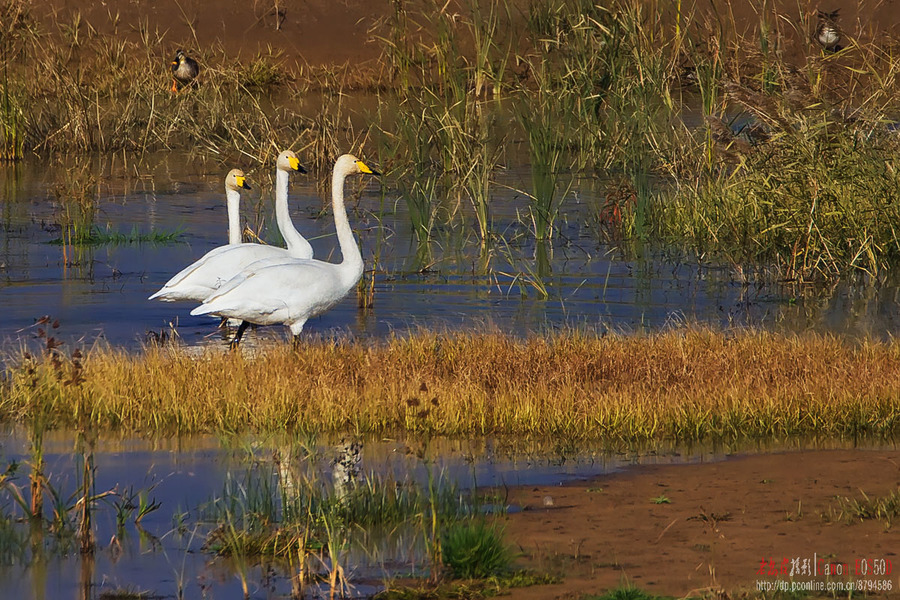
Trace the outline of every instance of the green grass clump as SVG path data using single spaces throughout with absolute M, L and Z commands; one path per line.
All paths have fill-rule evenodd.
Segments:
M 247 528 L 238 528 L 226 521 L 209 533 L 203 546 L 204 550 L 220 556 L 236 556 L 267 557 L 287 559 L 298 555 L 302 556 L 310 550 L 308 531 L 272 526 L 255 526 Z
M 790 122 L 790 128 L 779 131 L 755 146 L 738 167 L 684 186 L 671 196 L 664 194 L 655 214 L 656 234 L 678 245 L 685 242 L 697 252 L 714 254 L 735 264 L 774 264 L 782 278 L 803 280 L 830 279 L 857 270 L 877 276 L 900 258 L 900 247 L 895 224 L 900 217 L 900 175 L 889 158 L 900 151 L 900 139 L 886 134 L 881 123 L 839 123 L 823 111 L 813 118 Z
M 283 53 L 279 51 L 265 55 L 260 54 L 247 64 L 239 69 L 239 82 L 248 89 L 266 91 L 270 92 L 287 81 L 287 77 L 278 62 L 283 59 Z
M 501 574 L 509 570 L 514 555 L 504 542 L 502 529 L 481 519 L 475 519 L 467 522 L 453 523 L 446 527 L 441 539 L 442 559 L 451 576 L 458 579 L 481 579 Z
M 666 600 L 670 596 L 660 596 L 646 592 L 636 587 L 628 586 L 609 591 L 601 595 L 590 595 L 584 596 L 582 600 Z
M 900 488 L 884 496 L 871 498 L 863 492 L 861 498 L 837 497 L 837 507 L 831 510 L 828 514 L 824 515 L 826 519 L 848 522 L 874 520 L 883 522 L 889 529 L 900 516 Z

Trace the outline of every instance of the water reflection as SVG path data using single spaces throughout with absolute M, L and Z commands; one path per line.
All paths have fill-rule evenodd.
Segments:
M 648 244 L 625 253 L 602 235 L 606 188 L 593 178 L 579 178 L 571 184 L 574 194 L 563 206 L 553 243 L 535 243 L 528 224 L 520 221 L 527 198 L 516 189 L 528 189 L 528 170 L 512 168 L 498 175 L 492 209 L 497 242 L 482 250 L 469 224 L 434 225 L 433 241 L 427 245 L 415 233 L 400 192 L 368 186 L 350 194 L 350 219 L 359 236 L 367 269 L 374 269 L 375 306 L 361 314 L 352 295 L 332 311 L 309 322 L 307 332 L 329 335 L 335 331 L 373 338 L 420 325 L 454 328 L 480 326 L 487 323 L 517 334 L 568 326 L 621 330 L 653 329 L 684 320 L 727 326 L 751 325 L 792 330 L 817 329 L 883 338 L 897 333 L 898 283 L 896 275 L 877 286 L 847 279 L 822 290 L 800 285 L 757 284 L 753 273 L 739 273 L 731 266 L 706 264 Z M 217 338 L 210 319 L 189 316 L 191 304 L 150 302 L 145 299 L 179 269 L 224 241 L 226 225 L 221 179 L 226 165 L 163 154 L 136 164 L 119 157 L 97 158 L 82 176 L 96 205 L 92 226 L 116 233 L 182 232 L 177 243 L 106 244 L 75 247 L 48 243 L 62 235 L 58 181 L 72 166 L 61 164 L 47 169 L 28 163 L 4 168 L 0 214 L 0 303 L 5 313 L 0 325 L 0 341 L 28 337 L 34 319 L 48 313 L 61 321 L 60 336 L 90 342 L 100 336 L 117 345 L 138 348 L 147 332 L 176 329 L 189 344 Z M 291 190 L 291 211 L 299 230 L 310 234 L 316 255 L 332 261 L 339 257 L 319 182 L 298 177 Z M 278 243 L 271 198 L 271 174 L 262 169 L 248 173 L 256 188 L 241 210 L 245 222 Z M 280 328 L 269 328 L 260 335 L 285 338 Z
M 430 471 L 440 484 L 469 490 L 486 486 L 549 485 L 605 474 L 637 464 L 677 464 L 724 460 L 734 450 L 744 454 L 779 450 L 855 446 L 806 440 L 725 447 L 607 449 L 582 443 L 577 449 L 567 440 L 531 440 L 492 438 L 430 440 L 427 461 L 422 458 L 420 439 L 347 439 L 298 435 L 221 438 L 206 436 L 159 440 L 101 437 L 85 448 L 76 433 L 48 432 L 43 444 L 49 485 L 66 499 L 79 485 L 82 452 L 92 452 L 96 492 L 113 489 L 118 493 L 94 504 L 93 524 L 97 547 L 93 555 L 78 553 L 77 542 L 66 548 L 55 544 L 54 533 L 33 528 L 30 541 L 33 560 L 0 560 L 0 598 L 88 599 L 123 591 L 140 592 L 156 597 L 243 597 L 242 578 L 254 596 L 288 597 L 297 584 L 285 562 L 257 562 L 246 557 L 217 558 L 204 546 L 217 523 L 211 519 L 217 503 L 230 503 L 228 488 L 253 500 L 252 478 L 284 481 L 283 470 L 289 465 L 291 485 L 303 477 L 317 477 L 338 487 L 348 484 L 348 468 L 365 479 L 376 475 L 390 481 L 426 483 Z M 400 574 L 425 573 L 425 557 L 421 526 L 382 529 L 358 526 L 348 534 L 346 548 L 340 551 L 356 595 L 369 597 L 384 581 Z M 0 464 L 29 461 L 29 441 L 22 430 L 0 433 Z M 141 491 L 160 506 L 136 523 L 133 516 L 119 523 L 115 503 Z M 271 490 L 271 498 L 283 498 L 282 491 Z M 13 506 L 3 506 L 3 515 L 15 510 Z M 506 508 L 501 492 L 497 501 L 502 509 Z M 10 542 L 0 534 L 0 546 Z

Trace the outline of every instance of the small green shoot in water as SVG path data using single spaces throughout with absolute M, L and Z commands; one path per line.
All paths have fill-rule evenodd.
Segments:
M 140 244 L 144 243 L 161 245 L 179 243 L 182 232 L 180 229 L 175 231 L 169 232 L 152 231 L 148 233 L 141 233 L 135 228 L 128 234 L 109 230 L 103 230 L 95 226 L 85 231 L 79 232 L 79 234 L 68 239 L 60 238 L 53 239 L 49 243 L 55 245 L 70 244 L 84 246 L 94 246 Z

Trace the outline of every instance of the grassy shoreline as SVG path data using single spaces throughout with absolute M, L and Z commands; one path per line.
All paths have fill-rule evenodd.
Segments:
M 430 435 L 509 435 L 640 442 L 763 439 L 804 435 L 845 438 L 872 436 L 890 438 L 900 432 L 900 345 L 896 342 L 848 342 L 823 334 L 791 335 L 758 331 L 722 332 L 702 327 L 642 336 L 603 335 L 571 331 L 522 339 L 499 333 L 420 333 L 370 344 L 354 341 L 313 341 L 298 349 L 278 345 L 262 350 L 253 357 L 211 350 L 199 356 L 182 347 L 149 348 L 138 354 L 102 346 L 68 355 L 53 346 L 38 356 L 22 352 L 9 356 L 0 390 L 0 421 L 45 429 L 76 428 L 138 432 L 143 435 L 290 431 L 351 432 L 355 434 L 389 434 L 399 431 Z

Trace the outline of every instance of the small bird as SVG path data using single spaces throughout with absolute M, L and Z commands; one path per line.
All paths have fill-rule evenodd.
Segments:
M 831 12 L 827 12 L 820 10 L 817 11 L 818 24 L 814 36 L 816 40 L 826 51 L 833 52 L 838 52 L 841 48 L 840 44 L 842 36 L 840 28 L 837 23 L 839 13 L 839 9 Z
M 181 49 L 177 50 L 174 58 L 171 63 L 171 67 L 173 74 L 173 82 L 171 92 L 176 93 L 181 89 L 194 83 L 199 74 L 200 68 L 196 60 L 186 55 Z

